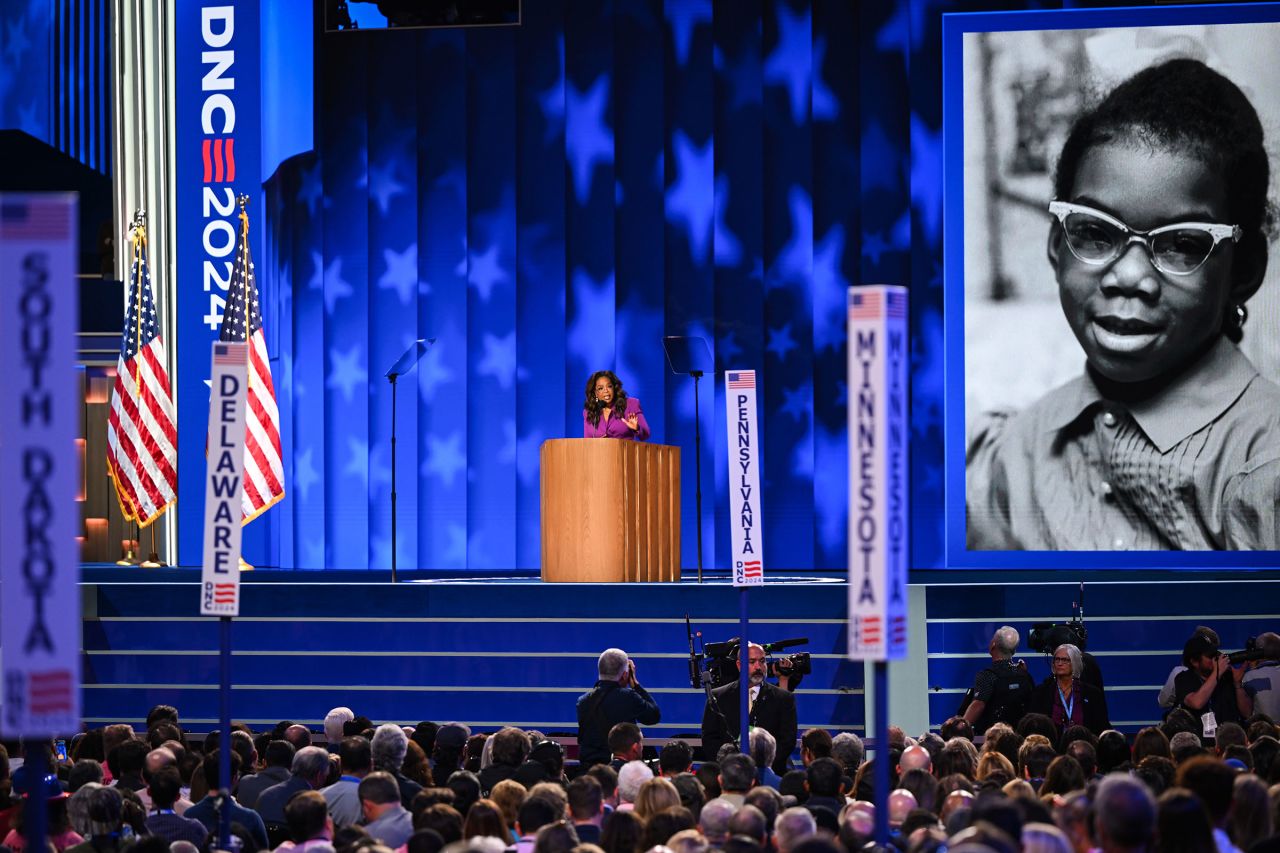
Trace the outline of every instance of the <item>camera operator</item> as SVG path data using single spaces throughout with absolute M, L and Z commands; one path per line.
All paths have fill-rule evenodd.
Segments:
M 1034 685 L 1024 662 L 1019 661 L 1015 664 L 1012 659 L 1020 640 L 1017 630 L 1010 626 L 1002 626 L 993 635 L 988 648 L 993 664 L 978 673 L 965 701 L 958 712 L 973 728 L 974 734 L 983 734 L 994 722 L 1005 722 L 1015 726 L 1025 713 Z
M 1280 718 L 1280 635 L 1273 632 L 1266 632 L 1257 636 L 1256 648 L 1265 656 L 1243 677 L 1243 685 L 1252 698 L 1254 713 L 1263 713 L 1275 720 Z
M 1200 718 L 1204 737 L 1211 738 L 1221 724 L 1228 722 L 1241 723 L 1253 713 L 1253 702 L 1231 666 L 1228 656 L 1220 652 L 1216 644 L 1203 634 L 1195 634 L 1184 645 L 1183 660 L 1188 669 L 1175 678 L 1175 691 L 1177 702 Z
M 626 722 L 655 726 L 660 720 L 660 710 L 651 696 L 637 681 L 635 664 L 622 649 L 609 648 L 600 655 L 598 663 L 598 680 L 592 690 L 581 696 L 577 702 L 579 761 L 581 767 L 588 768 L 596 764 L 609 764 L 612 755 L 608 742 L 609 732 L 617 723 Z
M 766 681 L 766 655 L 763 647 L 755 643 L 748 643 L 749 725 L 763 728 L 772 734 L 777 744 L 777 752 L 772 767 L 779 776 L 785 775 L 789 767 L 789 757 L 795 747 L 797 732 L 797 714 L 794 694 Z M 741 734 L 740 697 L 741 673 L 739 679 L 714 690 L 704 709 L 701 731 L 703 751 L 709 760 L 713 760 L 722 745 L 735 739 Z M 740 671 L 740 657 L 734 657 Z

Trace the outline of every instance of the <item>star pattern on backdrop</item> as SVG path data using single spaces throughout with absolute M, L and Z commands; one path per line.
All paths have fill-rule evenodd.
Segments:
M 822 73 L 827 46 L 827 38 L 819 36 L 813 39 L 812 54 L 812 72 L 811 113 L 814 121 L 831 121 L 837 118 L 839 111 L 838 101 L 824 79 Z
M 808 281 L 811 273 L 813 247 L 812 243 L 813 227 L 812 205 L 808 193 L 799 187 L 792 187 L 788 194 L 788 205 L 790 210 L 791 236 L 781 249 L 770 271 L 768 283 L 771 288 Z
M 321 161 L 317 158 L 313 164 L 302 172 L 297 195 L 298 201 L 306 204 L 310 216 L 315 217 L 324 196 Z
M 790 102 L 792 122 L 797 125 L 803 125 L 809 116 L 811 72 L 811 35 L 810 16 L 807 11 L 793 13 L 786 4 L 779 2 L 777 6 L 778 43 L 766 60 L 763 71 L 764 83 L 785 87 Z
M 842 274 L 841 265 L 845 248 L 845 238 L 843 225 L 834 225 L 819 243 L 814 246 L 813 255 L 812 284 L 815 350 L 838 346 L 845 341 L 846 334 L 845 307 L 849 283 Z
M 666 9 L 667 20 L 671 29 L 675 57 L 677 64 L 683 66 L 688 64 L 696 29 L 700 26 L 711 24 L 712 12 L 710 0 L 682 0 L 668 5 Z
M 517 366 L 516 333 L 513 331 L 503 336 L 483 334 L 483 354 L 476 367 L 477 375 L 493 377 L 502 389 L 510 389 L 515 381 Z
M 797 422 L 804 422 L 811 413 L 813 401 L 813 393 L 811 388 L 805 385 L 794 388 L 783 388 L 785 401 L 782 407 L 783 413 L 792 416 Z
M 434 402 L 437 390 L 442 386 L 453 382 L 454 375 L 443 361 L 445 349 L 441 346 L 432 346 L 418 363 L 418 384 L 423 401 L 429 404 Z
M 594 280 L 586 271 L 580 269 L 573 272 L 572 287 L 574 306 L 574 318 L 568 330 L 566 342 L 569 352 L 583 361 L 590 370 L 603 369 L 597 366 L 611 363 L 614 355 L 614 335 L 605 333 L 614 328 L 615 303 L 614 290 L 614 277 L 610 275 L 599 281 Z
M 482 301 L 487 302 L 491 299 L 494 287 L 508 280 L 508 274 L 502 267 L 499 257 L 501 247 L 495 242 L 482 253 L 469 255 L 467 275 L 470 286 L 476 290 Z
M 667 193 L 667 221 L 682 223 L 689 243 L 691 256 L 697 264 L 705 261 L 710 244 L 711 228 L 716 200 L 713 192 L 708 191 L 713 185 L 714 151 L 713 139 L 709 139 L 700 147 L 678 129 L 673 135 L 673 145 L 676 162 L 676 180 Z
M 326 314 L 333 315 L 338 300 L 352 296 L 354 292 L 352 285 L 342 278 L 342 269 L 343 261 L 342 257 L 337 257 L 328 266 L 323 268 L 323 274 L 311 279 L 312 287 L 318 280 L 323 293 Z M 313 252 L 313 260 L 319 264 L 323 264 L 323 260 L 319 253 Z
M 609 98 L 610 76 L 602 73 L 585 92 L 580 91 L 570 80 L 565 83 L 566 115 L 566 152 L 572 173 L 575 195 L 579 204 L 585 204 L 590 196 L 595 169 L 599 165 L 612 165 L 614 161 L 614 137 L 606 122 Z
M 721 267 L 734 267 L 741 261 L 742 255 L 741 244 L 729 228 L 725 220 L 730 204 L 730 189 L 728 176 L 722 174 L 716 178 L 714 198 L 714 218 L 713 237 L 715 264 Z
M 411 244 L 401 253 L 389 248 L 383 250 L 383 258 L 386 269 L 378 281 L 379 288 L 395 290 L 401 304 L 407 306 L 413 302 L 415 295 L 419 292 L 418 275 L 417 242 Z
M 8 62 L 13 65 L 18 65 L 31 43 L 26 33 L 26 19 L 21 16 L 9 21 L 6 29 L 5 50 L 5 55 Z
M 768 338 L 766 349 L 773 354 L 781 361 L 785 361 L 788 354 L 798 348 L 798 344 L 792 339 L 792 324 L 788 323 L 777 329 L 769 328 L 767 332 Z
M 300 499 L 304 502 L 309 501 L 311 488 L 319 481 L 320 477 L 315 468 L 313 447 L 308 447 L 294 455 L 294 468 L 292 482 L 298 491 Z
M 460 434 L 455 433 L 444 439 L 432 434 L 426 435 L 426 458 L 422 465 L 422 474 L 439 480 L 446 488 L 452 487 L 458 474 L 466 469 L 466 461 L 461 450 L 462 440 Z
M 390 159 L 377 166 L 370 166 L 368 174 L 368 187 L 370 196 L 377 204 L 382 217 L 388 216 L 391 200 L 396 196 L 406 192 L 406 186 L 398 182 L 395 177 L 395 159 Z
M 336 348 L 330 350 L 331 371 L 326 381 L 326 387 L 339 391 L 347 404 L 352 403 L 357 389 L 367 387 L 368 373 L 362 363 L 362 346 L 356 344 L 344 353 Z

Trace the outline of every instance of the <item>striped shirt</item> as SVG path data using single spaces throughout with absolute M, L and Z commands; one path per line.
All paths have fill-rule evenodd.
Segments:
M 1047 394 L 1022 413 L 993 415 L 972 435 L 966 455 L 966 489 L 968 548 L 984 550 L 1280 550 L 1280 387 L 1265 379 L 1233 344 L 1224 338 L 1158 394 L 1138 402 L 1120 403 L 1106 398 L 1087 373 Z

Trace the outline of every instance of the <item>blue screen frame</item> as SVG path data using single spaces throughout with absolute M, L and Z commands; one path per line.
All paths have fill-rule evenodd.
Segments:
M 1280 22 L 1280 3 L 945 14 L 943 18 L 944 248 L 945 418 L 945 567 L 949 569 L 1040 569 L 1087 570 L 1135 568 L 1197 570 L 1223 568 L 1269 568 L 1280 565 L 1280 552 L 1266 551 L 979 551 L 966 548 L 965 463 L 965 383 L 964 312 L 965 308 L 964 253 L 964 123 L 963 38 L 968 33 L 1120 28 Z

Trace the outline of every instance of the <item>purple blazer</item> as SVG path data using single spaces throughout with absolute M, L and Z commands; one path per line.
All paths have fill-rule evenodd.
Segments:
M 635 414 L 638 418 L 638 429 L 633 431 L 627 424 L 624 418 L 613 414 L 607 421 L 602 417 L 598 425 L 592 425 L 588 419 L 585 407 L 583 412 L 584 430 L 584 438 L 598 438 L 602 437 L 641 441 L 647 440 L 651 432 L 641 408 L 640 401 L 633 397 L 628 397 L 626 403 L 625 416 Z

